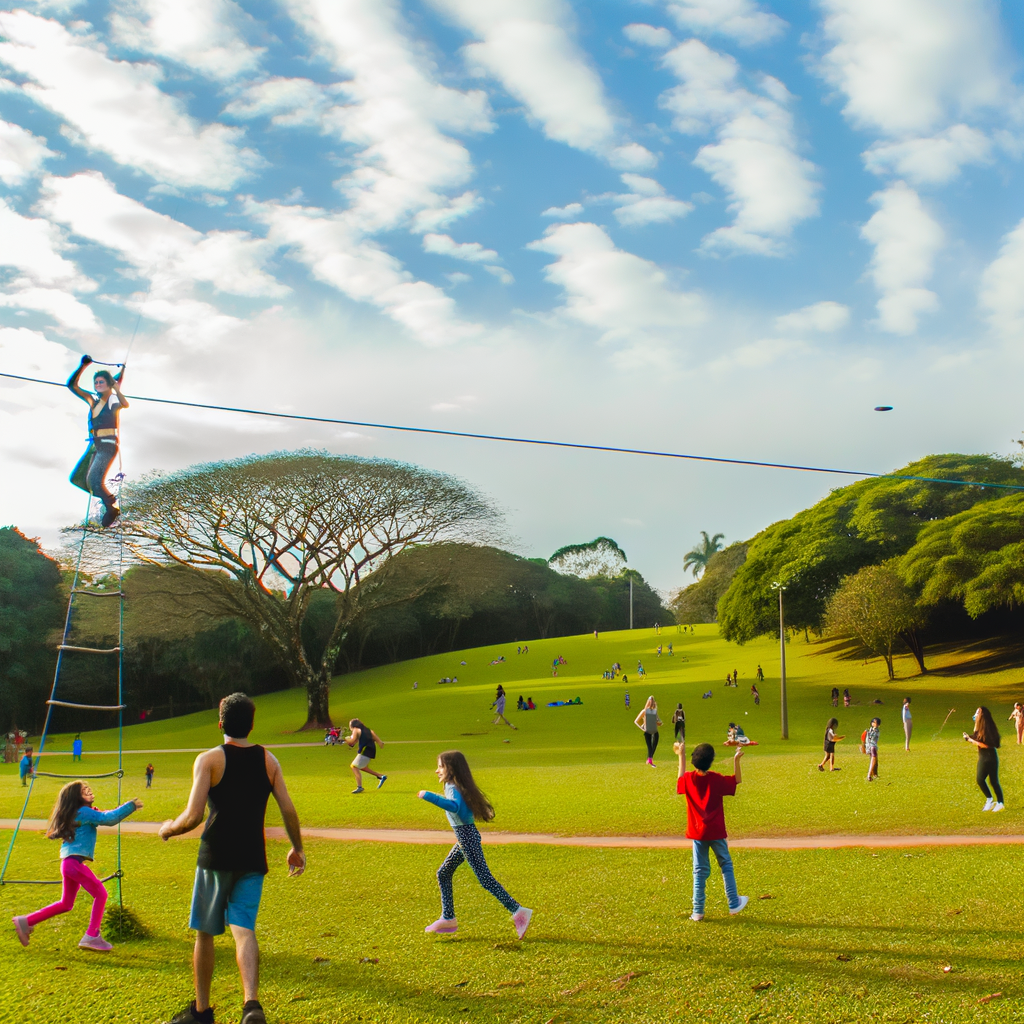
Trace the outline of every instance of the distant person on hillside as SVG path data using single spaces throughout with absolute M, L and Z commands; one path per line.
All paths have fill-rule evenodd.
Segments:
M 710 688 L 707 692 L 702 695 L 702 699 L 711 699 L 713 695 L 711 690 Z
M 417 690 L 418 688 L 418 681 L 414 681 L 412 685 L 413 690 Z
M 733 684 L 734 687 L 738 688 L 738 670 L 734 669 L 732 674 Z
M 506 698 L 506 694 L 500 683 L 497 688 L 496 699 L 489 707 L 496 710 L 496 718 L 492 724 L 497 724 L 502 722 L 513 729 L 517 728 L 505 717 Z
M 850 693 L 849 688 L 844 688 L 843 693 L 843 699 L 844 707 L 851 707 L 851 697 Z
M 881 720 L 877 717 L 872 719 L 869 727 L 864 736 L 864 752 L 869 758 L 867 781 L 874 781 L 878 776 L 878 749 Z
M 667 652 L 669 656 L 674 656 L 673 642 L 668 644 L 668 648 Z
M 911 702 L 911 697 L 904 697 L 902 708 L 902 719 L 905 736 L 905 750 L 909 752 L 913 723 L 910 706 Z
M 517 710 L 522 711 L 526 709 L 526 703 L 522 695 L 519 695 L 517 702 Z
M 756 679 L 758 683 L 763 683 L 764 679 L 764 673 L 762 667 L 758 663 L 756 673 Z
M 737 915 L 748 905 L 749 898 L 738 894 L 732 860 L 728 847 L 723 804 L 723 796 L 735 795 L 737 786 L 741 783 L 741 759 L 744 749 L 738 746 L 734 755 L 734 776 L 726 776 L 710 771 L 715 755 L 714 747 L 707 743 L 698 744 L 691 755 L 692 772 L 685 772 L 685 743 L 676 743 L 674 749 L 678 756 L 677 794 L 685 795 L 687 807 L 687 838 L 693 840 L 693 905 L 691 920 L 700 922 L 704 917 L 707 880 L 710 874 L 710 853 L 714 852 L 722 874 L 730 915 Z
M 630 709 L 630 695 L 628 689 L 625 692 L 624 700 L 625 704 L 625 708 Z
M 671 720 L 674 728 L 674 742 L 685 742 L 685 714 L 682 703 L 677 703 L 677 707 L 674 712 Z
M 594 639 L 596 640 L 599 638 L 599 634 L 597 629 L 595 629 L 594 632 Z
M 421 789 L 417 796 L 443 809 L 455 834 L 456 842 L 437 872 L 442 904 L 442 917 L 426 927 L 426 933 L 454 934 L 457 930 L 452 882 L 454 873 L 463 862 L 468 862 L 481 886 L 498 900 L 512 916 L 518 939 L 523 939 L 534 912 L 515 901 L 493 876 L 484 857 L 480 835 L 474 820 L 477 815 L 485 821 L 494 820 L 494 808 L 476 784 L 464 755 L 458 751 L 447 751 L 439 754 L 436 773 L 444 788 L 444 796 Z
M 28 785 L 28 780 L 33 777 L 34 773 L 33 760 L 32 756 L 34 748 L 26 747 L 22 758 L 19 763 L 19 774 L 23 788 Z
M 975 729 L 972 734 L 963 733 L 964 740 L 974 744 L 978 749 L 978 756 L 976 781 L 986 798 L 986 802 L 982 810 L 996 812 L 1004 810 L 1003 793 L 998 777 L 999 762 L 998 754 L 1001 738 L 990 711 L 987 707 L 982 706 L 977 709 L 974 718 Z M 986 780 L 991 783 L 995 798 L 989 790 Z
M 1017 740 L 1017 744 L 1024 742 L 1024 704 L 1021 701 L 1015 702 L 1013 711 L 1009 717 L 1009 720 L 1014 722 L 1016 731 Z
M 72 746 L 73 761 L 81 761 L 83 750 L 83 743 L 80 733 L 75 736 Z
M 838 687 L 834 686 L 831 691 L 831 701 L 833 707 L 838 707 L 839 703 L 840 692 Z
M 151 788 L 154 775 L 155 769 L 152 763 L 148 763 L 145 769 L 146 785 L 146 789 Z
M 752 684 L 750 692 L 754 700 L 755 705 L 760 705 L 760 696 L 759 691 L 756 684 Z
M 727 738 L 724 745 L 729 746 L 755 746 L 759 743 L 747 737 L 743 728 L 736 723 L 729 722 L 727 732 Z
M 367 726 L 358 719 L 353 719 L 349 721 L 350 735 L 343 741 L 348 745 L 357 749 L 356 756 L 351 763 L 356 782 L 356 788 L 352 794 L 360 794 L 364 791 L 362 784 L 362 771 L 378 779 L 377 787 L 379 789 L 387 779 L 386 775 L 378 773 L 368 767 L 371 760 L 376 757 L 377 745 L 384 746 L 383 742 L 372 729 Z
M 658 728 L 662 723 L 658 715 L 656 700 L 653 695 L 648 698 L 644 708 L 635 719 L 635 725 L 643 731 L 648 754 L 646 762 L 648 766 L 656 767 L 653 760 L 659 741 L 659 733 Z
M 531 696 L 527 702 L 527 710 L 535 710 L 536 706 Z
M 725 680 L 725 687 L 732 687 L 732 678 L 730 673 L 727 673 Z
M 824 756 L 818 767 L 818 771 L 825 771 L 825 766 L 829 765 L 829 771 L 836 771 L 841 770 L 835 767 L 835 743 L 845 739 L 845 736 L 838 736 L 835 731 L 839 724 L 837 719 L 833 717 L 828 722 L 824 737 Z

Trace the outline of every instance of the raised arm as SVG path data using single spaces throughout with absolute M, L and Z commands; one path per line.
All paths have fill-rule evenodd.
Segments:
M 130 404 L 121 391 L 120 384 L 123 379 L 125 369 L 123 366 L 121 370 L 113 380 L 113 390 L 117 397 L 119 405 L 122 410 L 129 408 Z
M 273 787 L 272 792 L 280 810 L 287 835 L 292 845 L 287 857 L 289 876 L 299 876 L 305 871 L 306 863 L 298 815 L 287 789 L 279 763 L 274 755 L 267 751 L 266 758 L 269 777 Z
M 80 378 L 86 367 L 92 362 L 92 358 L 87 355 L 83 355 L 79 365 L 71 375 L 68 380 L 66 386 L 79 398 L 87 403 L 91 404 L 92 399 L 89 393 L 82 388 L 79 383 Z
M 739 745 L 736 749 L 734 756 L 734 772 L 735 780 L 737 785 L 742 782 L 741 765 L 741 759 L 743 755 L 743 747 Z
M 677 778 L 682 778 L 686 772 L 685 765 L 685 741 L 681 741 L 674 744 L 674 749 L 678 755 L 678 773 Z
M 171 837 L 189 832 L 200 824 L 203 819 L 210 787 L 213 759 L 221 751 L 213 750 L 200 754 L 195 760 L 193 770 L 193 783 L 186 808 L 176 819 L 165 821 L 161 826 L 159 834 L 162 839 L 167 840 Z

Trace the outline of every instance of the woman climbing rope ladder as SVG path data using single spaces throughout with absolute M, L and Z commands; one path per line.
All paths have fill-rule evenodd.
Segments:
M 119 389 L 124 372 L 123 365 L 116 378 L 107 370 L 97 371 L 94 376 L 95 395 L 79 386 L 79 380 L 86 366 L 94 362 L 90 356 L 84 354 L 79 365 L 67 382 L 68 389 L 89 405 L 89 446 L 69 478 L 74 485 L 101 499 L 105 507 L 100 523 L 104 528 L 112 526 L 120 515 L 116 497 L 106 487 L 107 472 L 118 453 L 118 419 L 120 411 L 130 406 Z

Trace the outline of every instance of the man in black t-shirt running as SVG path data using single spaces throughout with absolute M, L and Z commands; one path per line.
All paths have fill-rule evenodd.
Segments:
M 299 821 L 276 758 L 268 750 L 247 740 L 253 726 L 255 705 L 245 693 L 233 693 L 220 702 L 219 727 L 224 735 L 224 744 L 200 754 L 194 763 L 192 788 L 187 807 L 176 820 L 163 822 L 159 835 L 164 839 L 191 831 L 201 823 L 208 802 L 210 812 L 200 844 L 189 927 L 197 932 L 194 954 L 196 999 L 169 1024 L 214 1024 L 210 998 L 214 963 L 214 937 L 231 927 L 244 992 L 241 1024 L 267 1024 L 258 996 L 259 949 L 254 930 L 265 876 L 268 872 L 264 825 L 267 801 L 272 794 L 278 805 L 292 846 L 287 856 L 290 877 L 301 875 L 306 867 Z

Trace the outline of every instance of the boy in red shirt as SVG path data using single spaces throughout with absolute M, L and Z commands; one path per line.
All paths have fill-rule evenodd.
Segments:
M 738 895 L 731 857 L 728 847 L 722 798 L 726 795 L 735 795 L 736 787 L 741 781 L 742 746 L 736 748 L 734 756 L 734 776 L 725 776 L 709 770 L 715 758 L 714 746 L 707 743 L 698 744 L 693 751 L 691 762 L 695 771 L 685 772 L 685 743 L 675 743 L 674 749 L 678 755 L 677 794 L 685 794 L 687 805 L 687 838 L 693 840 L 693 910 L 690 920 L 701 921 L 704 917 L 706 883 L 710 873 L 709 853 L 713 851 L 722 872 L 730 916 L 740 913 L 750 901 L 748 897 Z

